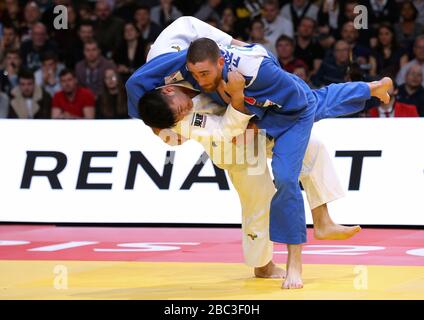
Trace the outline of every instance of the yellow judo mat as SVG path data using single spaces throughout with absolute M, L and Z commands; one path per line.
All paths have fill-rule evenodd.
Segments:
M 305 264 L 303 268 L 304 288 L 299 290 L 282 290 L 280 279 L 259 279 L 253 277 L 252 270 L 243 264 L 233 263 L 148 262 L 74 261 L 0 261 L 0 299 L 153 299 L 157 300 L 168 299 L 187 299 L 196 300 L 233 299 L 237 300 L 260 299 L 279 300 L 300 299 L 424 299 L 424 266 L 380 266 Z

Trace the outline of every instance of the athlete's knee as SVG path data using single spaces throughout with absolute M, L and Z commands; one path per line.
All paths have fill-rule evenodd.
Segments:
M 291 188 L 298 186 L 299 182 L 299 176 L 298 176 L 293 172 L 289 170 L 277 170 L 279 171 L 274 171 L 274 181 L 275 185 L 278 190 L 288 190 Z

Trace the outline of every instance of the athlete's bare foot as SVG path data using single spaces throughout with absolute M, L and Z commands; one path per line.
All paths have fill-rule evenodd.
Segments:
M 337 224 L 333 222 L 328 212 L 328 208 L 326 204 L 320 206 L 312 209 L 312 214 L 314 226 L 314 237 L 319 240 L 344 240 L 350 238 L 361 230 L 361 227 L 359 226 L 348 227 Z
M 303 282 L 301 276 L 301 271 L 300 271 L 296 269 L 291 270 L 293 271 L 288 270 L 287 276 L 285 280 L 282 285 L 282 288 L 285 289 L 299 289 L 303 288 Z
M 388 77 L 384 77 L 384 78 L 378 81 L 370 82 L 369 84 L 371 95 L 372 96 L 379 98 L 384 104 L 388 104 L 390 101 L 390 97 L 389 93 L 391 93 L 393 89 L 393 83 L 392 79 Z
M 303 288 L 303 283 L 301 275 L 302 271 L 301 258 L 301 245 L 287 245 L 288 249 L 287 273 L 286 279 L 283 281 L 282 288 L 285 289 L 299 289 Z
M 268 263 L 268 264 L 262 267 L 255 267 L 254 270 L 255 277 L 260 278 L 285 278 L 286 274 L 285 270 L 281 268 L 274 264 L 272 260 Z
M 350 238 L 361 230 L 361 226 L 355 226 L 349 227 L 336 224 L 332 224 L 328 225 L 318 228 L 314 226 L 314 238 L 320 240 L 345 240 Z

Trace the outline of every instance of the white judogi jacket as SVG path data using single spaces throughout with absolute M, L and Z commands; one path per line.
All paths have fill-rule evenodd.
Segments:
M 172 130 L 187 139 L 192 139 L 199 141 L 206 137 L 214 137 L 214 140 L 221 141 L 231 141 L 233 137 L 243 134 L 250 120 L 255 115 L 247 115 L 233 108 L 231 104 L 226 107 L 220 106 L 207 96 L 200 93 L 192 99 L 193 103 L 193 107 L 192 112 L 185 117 L 180 121 L 177 124 Z M 187 82 L 183 81 L 177 85 L 192 89 L 192 86 Z
M 258 161 L 266 161 L 266 153 L 271 151 L 273 143 L 263 137 L 261 146 L 264 150 L 259 153 L 261 157 L 256 156 L 254 152 L 247 152 L 248 148 L 258 148 L 258 138 L 255 146 L 253 140 L 246 144 L 240 142 L 245 132 L 249 121 L 254 116 L 242 113 L 233 108 L 230 103 L 227 107 L 219 105 L 206 95 L 200 93 L 192 99 L 193 103 L 193 108 L 190 113 L 177 123 L 175 127 L 161 130 L 159 136 L 166 143 L 173 146 L 181 144 L 190 139 L 197 141 L 202 145 L 209 156 L 218 167 L 228 170 L 243 170 L 250 166 L 256 166 Z M 188 82 L 183 81 L 176 84 L 172 84 L 194 89 Z M 233 137 L 239 138 L 239 143 L 233 143 Z M 237 157 L 245 161 L 237 160 Z

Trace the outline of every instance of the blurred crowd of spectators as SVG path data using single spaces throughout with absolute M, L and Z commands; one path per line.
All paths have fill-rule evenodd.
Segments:
M 261 44 L 276 55 L 282 68 L 301 77 L 314 89 L 333 83 L 362 80 L 372 81 L 388 75 L 397 82 L 389 105 L 383 105 L 371 99 L 365 111 L 353 116 L 370 117 L 424 117 L 424 0 L 344 0 L 290 0 L 107 0 L 95 1 L 41 0 L 35 1 L 5 0 L 0 2 L 0 118 L 122 119 L 127 117 L 125 82 L 132 73 L 144 63 L 150 46 L 165 27 L 182 15 L 194 16 L 244 41 Z M 68 29 L 55 29 L 54 22 L 57 15 L 53 9 L 58 5 L 67 6 Z M 355 29 L 355 17 L 360 13 L 354 9 L 361 4 L 368 9 L 368 29 Z

